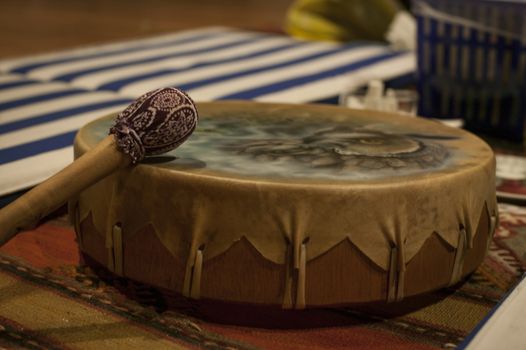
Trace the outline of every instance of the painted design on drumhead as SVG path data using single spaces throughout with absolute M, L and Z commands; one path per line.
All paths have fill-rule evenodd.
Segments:
M 352 170 L 356 168 L 373 169 L 379 169 L 390 168 L 394 169 L 409 168 L 416 168 L 425 169 L 440 166 L 448 156 L 447 148 L 442 145 L 405 135 L 388 133 L 364 128 L 340 127 L 335 127 L 300 138 L 280 139 L 264 139 L 230 144 L 224 149 L 250 156 L 257 160 L 273 161 L 283 159 L 301 163 L 306 167 L 321 168 L 332 168 L 342 171 Z
M 321 109 L 315 113 L 301 108 L 237 110 L 233 111 L 226 109 L 201 112 L 199 126 L 188 140 L 177 149 L 151 159 L 146 158 L 143 162 L 153 166 L 188 172 L 204 172 L 226 177 L 235 176 L 273 180 L 286 179 L 365 181 L 446 171 L 461 164 L 472 156 L 457 146 L 464 142 L 461 132 L 428 122 L 419 121 L 413 124 L 410 119 L 392 118 L 376 119 L 344 112 L 340 115 Z M 111 120 L 93 124 L 102 140 Z

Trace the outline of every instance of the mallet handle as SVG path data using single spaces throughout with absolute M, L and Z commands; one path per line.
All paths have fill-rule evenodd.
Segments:
M 31 227 L 44 217 L 58 208 L 69 199 L 79 193 L 84 189 L 104 178 L 116 170 L 130 164 L 131 158 L 118 150 L 114 136 L 110 134 L 94 148 L 83 155 L 77 160 L 62 170 L 0 210 L 0 246 L 7 242 L 21 230 Z

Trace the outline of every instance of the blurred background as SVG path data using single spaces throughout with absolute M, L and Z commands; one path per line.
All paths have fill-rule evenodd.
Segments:
M 148 36 L 191 28 L 214 25 L 227 25 L 246 29 L 270 31 L 282 31 L 287 9 L 292 4 L 292 0 L 197 0 L 158 0 L 144 1 L 132 0 L 128 1 L 120 0 L 74 0 L 70 1 L 60 0 L 1 0 L 0 5 L 0 32 L 0 57 L 4 58 L 60 49 Z

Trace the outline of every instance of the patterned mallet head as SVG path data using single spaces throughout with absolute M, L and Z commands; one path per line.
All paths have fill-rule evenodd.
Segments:
M 110 133 L 115 135 L 118 147 L 132 158 L 132 163 L 136 163 L 143 159 L 145 155 L 154 155 L 164 153 L 176 148 L 186 140 L 193 132 L 198 122 L 198 114 L 195 104 L 187 94 L 178 89 L 170 87 L 155 90 L 142 95 L 117 116 L 114 126 L 110 129 Z

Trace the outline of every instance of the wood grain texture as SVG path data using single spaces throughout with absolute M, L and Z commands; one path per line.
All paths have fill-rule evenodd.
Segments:
M 488 249 L 489 237 L 490 233 L 492 235 L 494 233 L 489 231 L 490 227 L 490 219 L 486 208 L 481 214 L 480 219 L 478 225 L 478 230 L 473 240 L 473 244 L 471 248 L 467 250 L 464 260 L 462 275 L 466 275 L 474 271 L 482 262 L 485 256 Z
M 231 246 L 226 252 L 204 262 L 200 282 L 200 297 L 207 300 L 217 300 L 241 303 L 273 305 L 277 306 L 282 303 L 285 291 L 286 266 L 272 263 L 263 257 L 246 239 L 242 239 Z M 307 307 L 333 305 L 341 305 L 386 300 L 388 274 L 377 266 L 364 255 L 348 240 L 344 240 L 322 255 L 307 263 L 305 292 Z M 151 224 L 136 233 L 124 233 L 124 277 L 173 292 L 180 295 L 183 283 L 186 257 L 175 257 L 167 251 L 158 239 Z M 434 233 L 424 244 L 421 250 L 406 266 L 404 289 L 404 298 L 448 286 L 455 256 L 455 250 Z M 107 266 L 107 254 L 102 233 L 97 232 L 89 215 L 80 225 L 82 232 L 83 252 L 101 264 Z M 468 274 L 479 265 L 485 254 L 489 223 L 486 209 L 481 216 L 479 227 L 472 248 L 466 251 L 462 276 Z M 297 277 L 295 273 L 292 290 L 296 288 Z
M 123 259 L 124 275 L 134 280 L 145 283 L 152 284 L 180 293 L 182 292 L 184 277 L 186 257 L 174 257 L 162 244 L 157 237 L 151 225 L 148 225 L 133 235 L 125 232 L 123 250 Z
M 224 253 L 205 262 L 203 266 L 201 285 L 201 296 L 205 298 L 243 302 L 251 301 L 251 303 L 281 305 L 283 298 L 285 275 L 285 266 L 276 264 L 265 259 L 244 237 Z
M 420 250 L 406 266 L 404 293 L 405 296 L 415 295 L 441 287 L 447 286 L 450 280 L 455 258 L 455 254 L 456 250 L 444 241 L 444 240 L 434 232 L 426 241 Z
M 307 263 L 306 276 L 306 305 L 328 305 L 342 303 L 342 301 L 350 301 L 354 303 L 385 300 L 387 291 L 387 272 L 381 269 L 355 247 L 350 241 L 346 239 L 319 257 Z
M 81 231 L 80 234 L 82 241 L 82 252 L 88 255 L 99 263 L 104 266 L 108 266 L 108 255 L 107 251 L 105 247 L 105 240 L 102 234 L 97 232 L 92 219 L 92 215 L 90 214 L 78 225 Z

